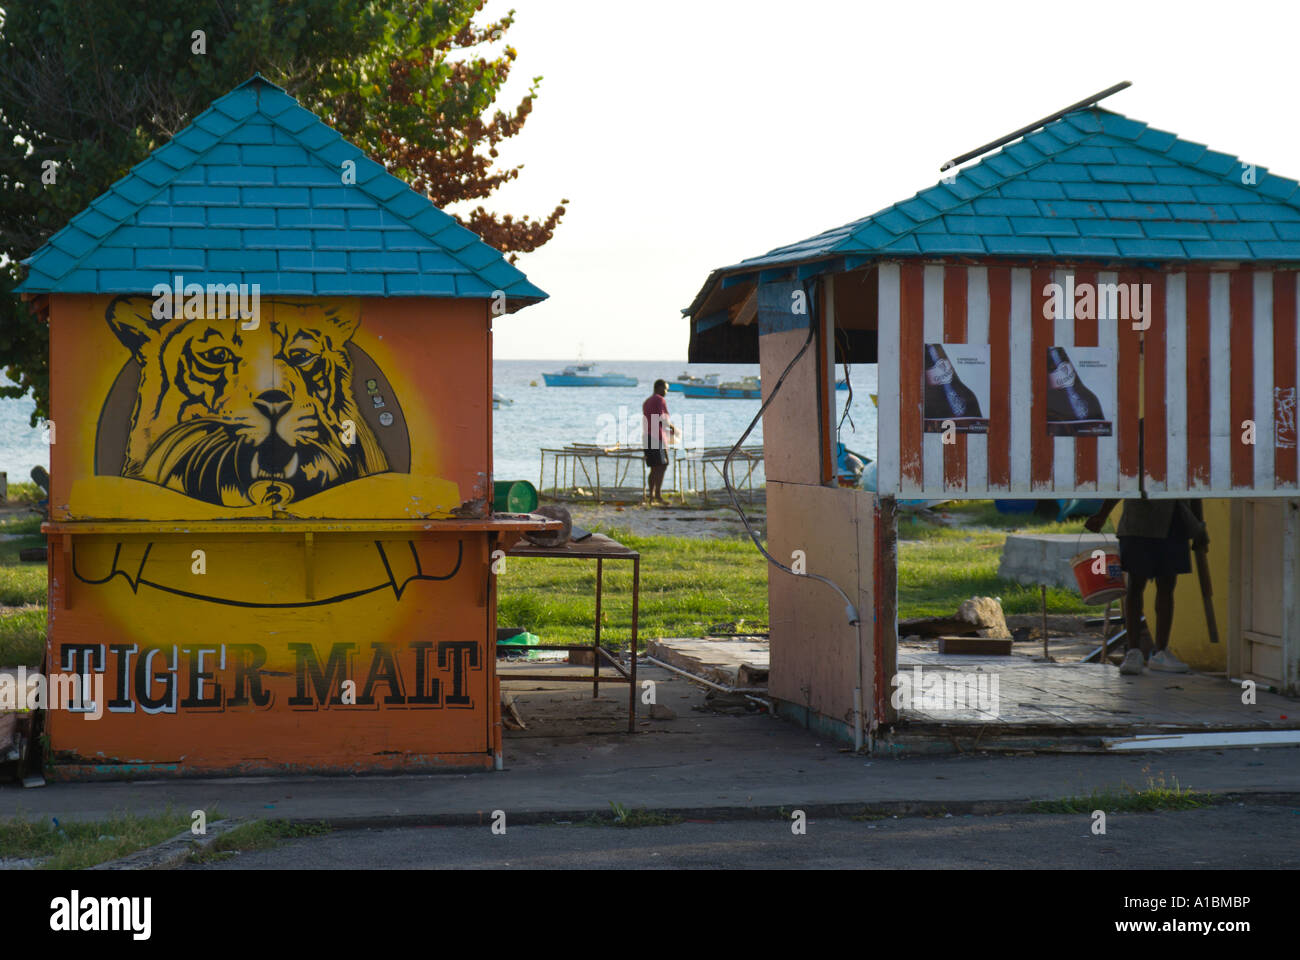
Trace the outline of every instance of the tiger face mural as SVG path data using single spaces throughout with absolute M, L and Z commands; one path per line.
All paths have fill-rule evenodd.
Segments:
M 286 504 L 340 484 L 390 469 L 383 450 L 357 408 L 352 389 L 352 362 L 347 346 L 360 322 L 359 306 L 342 302 L 265 304 L 256 328 L 245 331 L 238 318 L 154 318 L 152 297 L 118 297 L 108 305 L 107 321 L 121 343 L 129 349 L 141 370 L 121 475 L 156 483 L 207 503 L 230 507 Z

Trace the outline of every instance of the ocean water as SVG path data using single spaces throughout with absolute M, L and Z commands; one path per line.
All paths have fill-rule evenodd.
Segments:
M 670 381 L 685 371 L 697 376 L 717 372 L 724 381 L 758 374 L 758 365 L 685 364 L 679 361 L 595 360 L 597 371 L 625 373 L 640 380 L 636 388 L 590 387 L 547 388 L 541 373 L 560 370 L 566 363 L 546 360 L 497 360 L 494 364 L 494 390 L 512 402 L 494 411 L 494 472 L 497 479 L 539 481 L 540 449 L 574 442 L 599 443 L 629 442 L 640 445 L 640 408 L 657 377 Z M 667 396 L 670 418 L 683 430 L 683 442 L 689 446 L 720 446 L 733 444 L 760 408 L 759 400 L 688 399 L 673 391 Z M 10 483 L 28 480 L 33 465 L 49 467 L 49 456 L 42 429 L 28 426 L 34 403 L 29 399 L 0 399 L 0 471 L 7 472 Z M 875 364 L 852 367 L 853 402 L 839 438 L 850 449 L 874 458 L 876 449 L 876 412 L 867 394 L 876 391 L 877 373 Z M 847 391 L 836 391 L 837 416 L 845 411 Z M 758 446 L 762 442 L 761 422 L 746 443 Z
M 639 379 L 637 387 L 545 387 L 541 372 L 562 370 L 566 363 L 541 360 L 499 360 L 494 363 L 494 389 L 500 396 L 514 401 L 494 411 L 494 474 L 497 479 L 520 479 L 538 483 L 540 472 L 540 449 L 560 447 L 568 443 L 642 442 L 640 430 L 641 403 L 651 394 L 654 379 L 662 378 L 671 382 L 684 371 L 696 376 L 717 372 L 722 382 L 760 373 L 757 364 L 688 364 L 678 361 L 595 360 L 597 373 L 624 373 Z M 683 431 L 682 442 L 688 446 L 714 447 L 734 444 L 762 405 L 759 400 L 686 398 L 675 391 L 666 397 L 671 420 Z M 853 404 L 839 438 L 849 449 L 875 458 L 877 414 L 868 394 L 876 392 L 877 370 L 876 365 L 856 365 L 852 368 Z M 745 444 L 759 446 L 762 442 L 762 425 L 760 421 Z M 847 391 L 836 391 L 837 416 L 843 412 L 848 396 Z

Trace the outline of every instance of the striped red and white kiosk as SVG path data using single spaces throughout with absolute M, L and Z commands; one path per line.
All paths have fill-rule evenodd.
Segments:
M 897 656 L 895 510 L 897 500 L 1183 497 L 1202 498 L 1216 543 L 1215 592 L 1230 643 L 1195 648 L 1194 666 L 1267 679 L 1284 691 L 1300 694 L 1300 535 L 1296 411 L 1300 369 L 1297 330 L 1300 272 L 1300 183 L 1094 105 L 1095 98 L 972 154 L 981 158 L 906 201 L 828 232 L 712 272 L 689 308 L 692 362 L 759 362 L 763 373 L 769 552 L 781 560 L 804 550 L 808 569 L 837 582 L 862 614 L 856 647 L 825 585 L 773 571 L 769 578 L 772 698 L 787 716 L 846 739 L 894 718 L 887 681 Z M 876 492 L 844 490 L 835 483 L 835 363 L 879 364 Z M 777 397 L 774 385 L 796 356 Z

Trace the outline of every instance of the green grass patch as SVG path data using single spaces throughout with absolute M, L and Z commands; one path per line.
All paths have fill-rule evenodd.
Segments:
M 1117 791 L 1094 791 L 1089 795 L 1034 802 L 1031 806 L 1032 812 L 1055 814 L 1090 814 L 1097 810 L 1109 812 L 1147 812 L 1167 810 L 1187 810 L 1210 806 L 1213 802 L 1212 796 L 1181 788 L 1176 779 L 1170 787 L 1162 778 L 1158 781 L 1149 779 L 1147 789 L 1134 789 L 1127 786 Z
M 9 608 L 0 613 L 0 666 L 19 666 L 38 667 L 44 651 L 48 582 L 46 562 L 25 562 L 18 559 L 21 549 L 44 546 L 46 541 L 39 531 L 41 518 L 34 514 L 10 513 L 0 516 L 0 534 L 16 538 L 0 540 L 0 607 Z M 12 500 L 15 485 L 9 487 Z
M 332 832 L 332 828 L 324 822 L 306 823 L 296 823 L 284 820 L 257 820 L 237 826 L 223 834 L 202 850 L 196 850 L 190 854 L 189 862 L 200 864 L 229 859 L 241 852 L 269 849 L 289 840 L 326 835 Z
M 23 534 L 36 536 L 39 544 L 44 543 L 44 539 L 40 532 L 40 527 L 43 520 L 39 514 L 29 512 L 25 513 L 11 513 L 0 515 L 0 533 L 10 535 Z
M 1040 588 L 999 577 L 997 571 L 1006 537 L 1011 533 L 1056 534 L 1082 534 L 1084 517 L 1059 522 L 1030 514 L 1000 515 L 991 501 L 967 501 L 945 505 L 940 512 L 950 522 L 942 524 L 900 512 L 898 523 L 898 591 L 899 619 L 951 615 L 963 601 L 973 596 L 1000 596 L 1004 612 L 1009 615 L 1041 612 Z M 1076 591 L 1049 586 L 1047 600 L 1049 614 L 1074 614 L 1095 613 L 1097 608 L 1086 606 Z M 1105 529 L 1113 532 L 1113 521 L 1109 521 Z
M 593 814 L 583 821 L 578 822 L 578 826 L 605 827 L 610 826 L 628 828 L 634 828 L 677 825 L 683 822 L 683 818 L 673 815 L 656 813 L 642 809 L 633 809 L 614 801 L 609 801 L 612 816 L 604 817 Z
M 724 623 L 735 631 L 767 632 L 767 564 L 747 539 L 706 539 L 635 535 L 623 530 L 601 530 L 641 553 L 640 636 L 698 636 Z M 509 558 L 498 581 L 498 623 L 504 627 L 520 627 L 553 644 L 591 642 L 595 611 L 596 561 Z M 630 562 L 605 562 L 602 607 L 602 638 L 614 646 L 625 646 L 630 636 L 632 571 Z
M 122 857 L 172 838 L 188 830 L 192 821 L 189 814 L 169 811 L 161 814 L 141 816 L 123 813 L 101 821 L 55 823 L 51 818 L 43 821 L 16 818 L 0 823 L 0 859 L 48 858 L 40 865 L 42 869 L 82 869 Z
M 7 500 L 11 503 L 35 504 L 46 497 L 45 492 L 31 481 L 8 482 L 7 489 Z
M 16 538 L 0 540 L 0 606 L 12 607 L 46 603 L 47 591 L 47 564 L 42 561 L 23 561 L 19 559 L 20 551 L 28 548 L 45 546 L 46 541 L 39 531 L 41 520 L 39 516 L 20 514 L 9 514 L 0 519 L 0 534 Z
M 24 563 L 9 565 L 0 565 L 0 606 L 13 607 L 36 605 L 45 605 L 47 600 L 48 582 L 47 570 L 44 563 Z
M 46 610 L 42 608 L 16 611 L 0 617 L 0 666 L 12 667 L 23 666 L 31 668 L 39 667 L 44 652 L 46 624 Z

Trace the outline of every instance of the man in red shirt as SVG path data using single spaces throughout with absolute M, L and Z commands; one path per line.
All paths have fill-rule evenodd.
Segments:
M 651 502 L 667 504 L 662 495 L 662 485 L 669 462 L 668 446 L 670 438 L 676 433 L 676 429 L 670 422 L 665 398 L 669 387 L 664 379 L 654 381 L 653 394 L 643 402 L 643 433 L 646 463 L 649 467 L 649 494 Z

